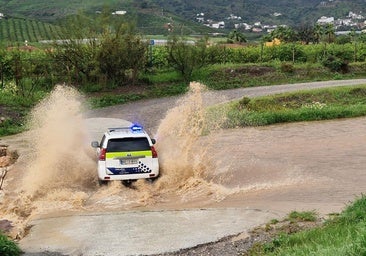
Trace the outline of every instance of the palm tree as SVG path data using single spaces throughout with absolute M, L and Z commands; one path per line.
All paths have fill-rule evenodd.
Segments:
M 303 24 L 297 27 L 296 26 L 297 38 L 298 40 L 306 44 L 310 44 L 309 43 L 314 41 L 314 28 L 312 25 L 308 24 Z
M 233 30 L 233 31 L 229 33 L 228 38 L 234 42 L 237 43 L 242 43 L 247 42 L 247 41 L 243 33 L 238 32 L 237 30 Z
M 281 26 L 275 29 L 275 30 L 271 32 L 271 35 L 273 39 L 276 38 L 280 40 L 285 42 L 289 42 L 296 41 L 295 31 L 291 28 L 289 27 Z
M 329 23 L 325 25 L 325 34 L 326 34 L 328 39 L 328 43 L 332 43 L 330 42 L 334 41 L 335 31 L 334 25 L 331 23 Z
M 317 23 L 314 27 L 314 32 L 313 30 L 314 36 L 314 41 L 315 43 L 319 43 L 321 39 L 324 34 L 324 27 Z

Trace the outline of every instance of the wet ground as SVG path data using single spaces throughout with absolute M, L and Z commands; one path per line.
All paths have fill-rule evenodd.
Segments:
M 175 250 L 217 240 L 221 237 L 247 231 L 253 226 L 284 215 L 293 210 L 315 210 L 323 215 L 342 210 L 345 205 L 366 190 L 366 177 L 364 173 L 366 166 L 366 146 L 365 141 L 366 117 L 319 122 L 308 122 L 264 127 L 223 130 L 208 136 L 183 140 L 184 145 L 188 145 L 184 159 L 190 168 L 169 165 L 156 184 L 138 182 L 135 189 L 127 189 L 117 183 L 105 188 L 98 188 L 93 173 L 86 183 L 75 176 L 75 184 L 60 182 L 59 186 L 47 187 L 47 195 L 33 195 L 33 202 L 18 199 L 16 194 L 3 195 L 10 197 L 19 207 L 7 207 L 6 214 L 11 217 L 11 211 L 16 211 L 18 216 L 24 215 L 28 225 L 35 225 L 20 244 L 30 252 L 50 250 L 65 252 L 73 251 L 75 255 L 111 255 L 120 249 L 121 241 L 132 245 L 124 252 L 120 250 L 119 255 L 149 254 Z M 108 118 L 115 118 L 141 122 L 154 134 L 158 135 L 169 110 L 177 106 L 177 97 L 139 102 L 92 111 L 85 116 L 97 126 L 105 126 Z M 202 105 L 210 105 L 245 96 L 254 96 L 304 88 L 340 85 L 341 80 L 328 83 L 318 83 L 244 89 L 214 93 L 203 93 Z M 6 138 L 2 139 L 13 148 L 19 148 L 23 165 L 32 153 L 28 135 Z M 18 166 L 10 173 L 7 188 L 12 191 L 21 185 L 17 182 L 25 168 Z M 173 118 L 164 125 L 171 127 L 184 117 Z M 92 242 L 109 238 L 111 243 L 97 244 Z M 138 239 L 150 242 L 143 248 Z M 161 237 L 161 244 L 154 244 L 155 237 Z M 168 152 L 162 152 L 162 157 L 174 150 L 173 145 Z M 28 211 L 18 210 L 23 206 L 29 207 Z M 192 97 L 187 102 L 196 102 L 197 98 Z M 131 239 L 137 239 L 133 247 Z M 179 163 L 182 157 L 172 162 Z M 176 211 L 180 217 L 174 218 Z M 178 113 L 187 110 L 183 107 Z M 348 81 L 343 84 L 350 84 L 354 82 Z M 363 79 L 358 83 L 366 83 Z M 84 175 L 91 170 L 85 170 Z

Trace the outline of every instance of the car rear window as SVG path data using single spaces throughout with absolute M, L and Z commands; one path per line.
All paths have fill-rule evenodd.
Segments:
M 108 142 L 106 151 L 109 152 L 117 152 L 136 151 L 141 151 L 150 150 L 151 148 L 149 144 L 148 139 L 143 137 L 139 137 L 141 138 L 128 138 L 114 139 L 110 139 Z

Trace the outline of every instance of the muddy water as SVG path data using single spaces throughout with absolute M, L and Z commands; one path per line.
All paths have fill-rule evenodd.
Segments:
M 366 123 L 366 118 L 358 118 L 333 121 L 300 123 L 281 125 L 259 128 L 249 128 L 225 131 L 223 136 L 219 143 L 227 150 L 233 150 L 233 154 L 226 154 L 224 157 L 229 164 L 236 161 L 237 165 L 228 164 L 226 171 L 219 176 L 227 177 L 225 187 L 236 187 L 243 192 L 226 199 L 227 202 L 222 204 L 236 205 L 241 204 L 252 207 L 285 211 L 297 209 L 315 209 L 322 213 L 327 213 L 341 210 L 345 205 L 366 190 L 366 178 L 364 174 L 366 170 L 365 145 L 366 137 L 365 133 Z M 224 156 L 217 150 L 217 155 Z
M 95 155 L 90 146 L 90 140 L 98 137 L 99 130 L 113 123 L 125 123 L 118 119 L 100 118 L 84 119 L 83 114 L 85 108 L 82 97 L 75 90 L 60 86 L 32 112 L 32 131 L 4 139 L 12 148 L 20 150 L 21 156 L 18 162 L 10 171 L 0 198 L 1 202 L 0 210 L 2 218 L 10 219 L 17 227 L 16 231 L 21 237 L 29 220 L 47 214 L 52 216 L 77 212 L 112 211 L 134 209 L 180 209 L 192 207 L 246 207 L 288 212 L 295 209 L 317 210 L 324 213 L 340 210 L 345 204 L 366 189 L 366 177 L 364 173 L 366 165 L 365 142 L 366 118 L 321 122 L 299 123 L 266 127 L 223 130 L 216 129 L 217 123 L 207 122 L 205 109 L 202 102 L 204 86 L 192 82 L 190 92 L 173 106 L 162 119 L 156 129 L 152 129 L 153 136 L 158 140 L 157 147 L 159 154 L 162 175 L 153 185 L 144 181 L 135 182 L 134 188 L 125 188 L 118 182 L 112 182 L 109 186 L 99 187 L 97 183 L 95 164 Z M 211 127 L 212 133 L 207 133 L 207 126 Z

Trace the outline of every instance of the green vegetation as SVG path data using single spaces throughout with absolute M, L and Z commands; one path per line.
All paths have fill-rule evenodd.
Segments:
M 34 20 L 17 18 L 10 18 L 8 19 L 0 19 L 0 40 L 5 43 L 10 44 L 16 45 L 18 43 L 23 45 L 25 41 L 32 42 L 38 42 L 42 40 L 53 40 L 59 38 L 60 31 L 60 27 L 50 24 Z
M 303 211 L 305 212 L 292 211 L 288 216 L 287 220 L 291 221 L 289 222 L 304 221 L 315 221 L 317 217 L 317 213 L 316 215 L 315 211 Z
M 128 19 L 135 21 L 138 31 L 144 34 L 165 35 L 170 34 L 166 27 L 169 22 L 174 27 L 174 31 L 181 35 L 202 35 L 210 33 L 222 33 L 227 34 L 234 29 L 234 23 L 239 23 L 241 20 L 231 20 L 226 19 L 231 14 L 244 17 L 243 22 L 251 24 L 260 21 L 264 24 L 273 25 L 280 25 L 285 24 L 291 26 L 298 26 L 298 24 L 314 24 L 317 19 L 322 16 L 332 16 L 336 18 L 345 18 L 350 11 L 356 12 L 365 8 L 365 3 L 361 0 L 345 1 L 347 0 L 335 1 L 325 1 L 322 5 L 319 0 L 299 1 L 282 1 L 270 2 L 263 0 L 249 0 L 244 3 L 240 0 L 223 0 L 218 2 L 214 2 L 207 0 L 191 2 L 180 0 L 173 1 L 151 0 L 134 1 L 130 0 L 126 1 L 109 0 L 101 1 L 92 0 L 88 1 L 73 1 L 69 0 L 59 1 L 49 1 L 47 2 L 39 0 L 30 1 L 14 1 L 0 0 L 0 8 L 2 13 L 4 13 L 6 18 L 15 18 L 35 20 L 53 24 L 57 24 L 61 22 L 70 15 L 74 15 L 81 11 L 93 15 L 101 11 L 107 6 L 110 8 L 111 12 L 119 10 L 127 11 Z M 206 15 L 203 17 L 207 20 L 220 21 L 225 20 L 225 25 L 226 29 L 212 29 L 199 23 L 195 19 L 197 14 L 202 12 Z M 263 35 L 259 33 L 249 33 L 248 37 L 259 37 Z M 281 11 L 282 15 L 278 16 L 272 15 Z
M 366 115 L 366 85 L 354 87 L 344 87 L 314 90 L 291 93 L 278 94 L 273 96 L 260 97 L 252 99 L 245 97 L 238 101 L 230 104 L 224 107 L 228 109 L 228 120 L 226 124 L 227 127 L 250 126 L 256 126 L 287 122 L 310 121 L 362 116 Z
M 193 40 L 179 36 L 179 31 L 173 30 L 166 45 L 150 45 L 148 40 L 136 30 L 135 24 L 125 16 L 111 15 L 109 9 L 104 9 L 101 13 L 89 15 L 81 13 L 69 17 L 57 33 L 63 41 L 50 44 L 40 48 L 25 51 L 23 47 L 0 48 L 0 72 L 1 84 L 0 107 L 2 111 L 0 133 L 4 135 L 18 132 L 25 128 L 23 124 L 28 111 L 43 96 L 52 90 L 55 84 L 66 84 L 74 86 L 87 95 L 93 107 L 101 107 L 154 97 L 162 97 L 181 94 L 187 91 L 187 86 L 190 81 L 198 81 L 215 90 L 300 82 L 365 77 L 366 45 L 360 35 L 358 43 L 354 43 L 355 35 L 343 44 L 331 43 L 325 35 L 309 45 L 291 39 L 285 34 L 291 34 L 289 29 L 277 31 L 272 35 L 283 38 L 284 42 L 277 46 L 267 47 L 260 44 L 249 45 L 245 47 L 233 48 L 218 44 L 209 46 L 210 38 L 206 37 Z M 337 102 L 323 102 L 315 98 L 307 97 L 312 100 L 308 102 L 298 102 L 301 106 L 294 107 L 292 103 L 280 102 L 284 107 L 272 106 L 272 109 L 253 109 L 252 102 L 247 103 L 250 109 L 244 108 L 242 104 L 229 111 L 228 127 L 250 125 L 263 125 L 281 122 L 316 120 L 364 115 L 364 102 L 341 104 Z M 40 27 L 40 23 L 22 26 L 21 19 L 7 19 L 0 22 L 12 22 L 12 28 L 16 28 L 19 35 L 31 35 L 31 27 Z M 310 105 L 317 102 L 323 103 L 327 106 L 320 110 L 318 105 Z M 232 39 L 240 40 L 240 33 L 232 33 Z M 51 31 L 50 27 L 42 30 L 45 37 Z
M 336 38 L 333 26 L 322 27 L 309 25 L 291 28 L 280 27 L 254 43 L 248 43 L 244 47 L 232 48 L 220 43 L 208 46 L 215 39 L 202 37 L 213 31 L 207 27 L 183 19 L 172 13 L 178 13 L 191 20 L 204 6 L 206 13 L 223 20 L 233 10 L 242 10 L 238 14 L 253 22 L 260 16 L 265 18 L 261 21 L 276 24 L 313 24 L 314 20 L 323 15 L 345 16 L 351 10 L 364 9 L 364 1 L 337 1 L 320 6 L 315 0 L 302 1 L 302 6 L 297 9 L 299 1 L 282 1 L 252 0 L 244 2 L 239 0 L 197 1 L 190 3 L 186 1 L 120 1 L 114 0 L 102 1 L 51 1 L 45 6 L 43 1 L 0 1 L 0 6 L 7 17 L 0 20 L 0 79 L 0 136 L 18 133 L 26 130 L 26 118 L 30 109 L 59 83 L 69 84 L 77 88 L 86 95 L 92 107 L 102 107 L 155 97 L 164 97 L 186 93 L 189 81 L 199 81 L 213 90 L 217 90 L 289 83 L 366 77 L 366 36 L 353 34 Z M 366 116 L 366 85 L 359 86 L 322 89 L 254 98 L 245 97 L 240 100 L 223 106 L 227 112 L 225 127 L 259 126 L 280 123 Z M 256 246 L 251 255 L 366 255 L 366 198 L 363 196 L 338 216 L 327 221 L 323 227 L 290 235 L 286 232 L 282 233 L 270 243 Z M 285 220 L 291 225 L 300 221 L 311 222 L 317 219 L 316 212 L 301 212 L 293 211 Z M 4 235 L 0 234 L 0 255 L 20 255 L 20 249 Z M 234 29 L 223 42 L 244 43 L 249 37 Z M 169 39 L 167 46 L 149 45 L 149 39 L 157 36 L 143 36 L 149 34 L 160 34 Z M 35 42 L 62 38 L 64 42 L 44 45 Z M 278 38 L 282 41 L 278 46 L 266 47 L 263 43 Z M 112 10 L 128 10 L 127 15 L 111 15 Z M 279 221 L 273 220 L 265 226 L 270 231 Z M 270 14 L 281 10 L 287 14 L 276 18 Z M 39 48 L 24 47 L 25 40 Z M 106 4 L 110 8 L 102 11 Z M 196 35 L 189 38 L 183 35 Z
M 11 240 L 5 235 L 1 233 L 0 234 L 0 255 L 5 256 L 17 256 L 21 254 L 21 251 L 17 244 Z
M 247 255 L 294 255 L 299 256 L 304 255 L 366 255 L 366 219 L 365 215 L 366 209 L 366 198 L 363 194 L 351 204 L 341 213 L 337 216 L 331 218 L 322 225 L 315 228 L 291 234 L 280 232 L 271 242 L 254 246 Z
M 190 83 L 193 71 L 201 68 L 206 63 L 205 58 L 206 58 L 207 40 L 202 40 L 193 44 L 189 44 L 184 40 L 174 37 L 171 41 L 169 41 L 167 49 L 168 53 L 168 63 L 177 71 L 181 74 L 185 82 Z

